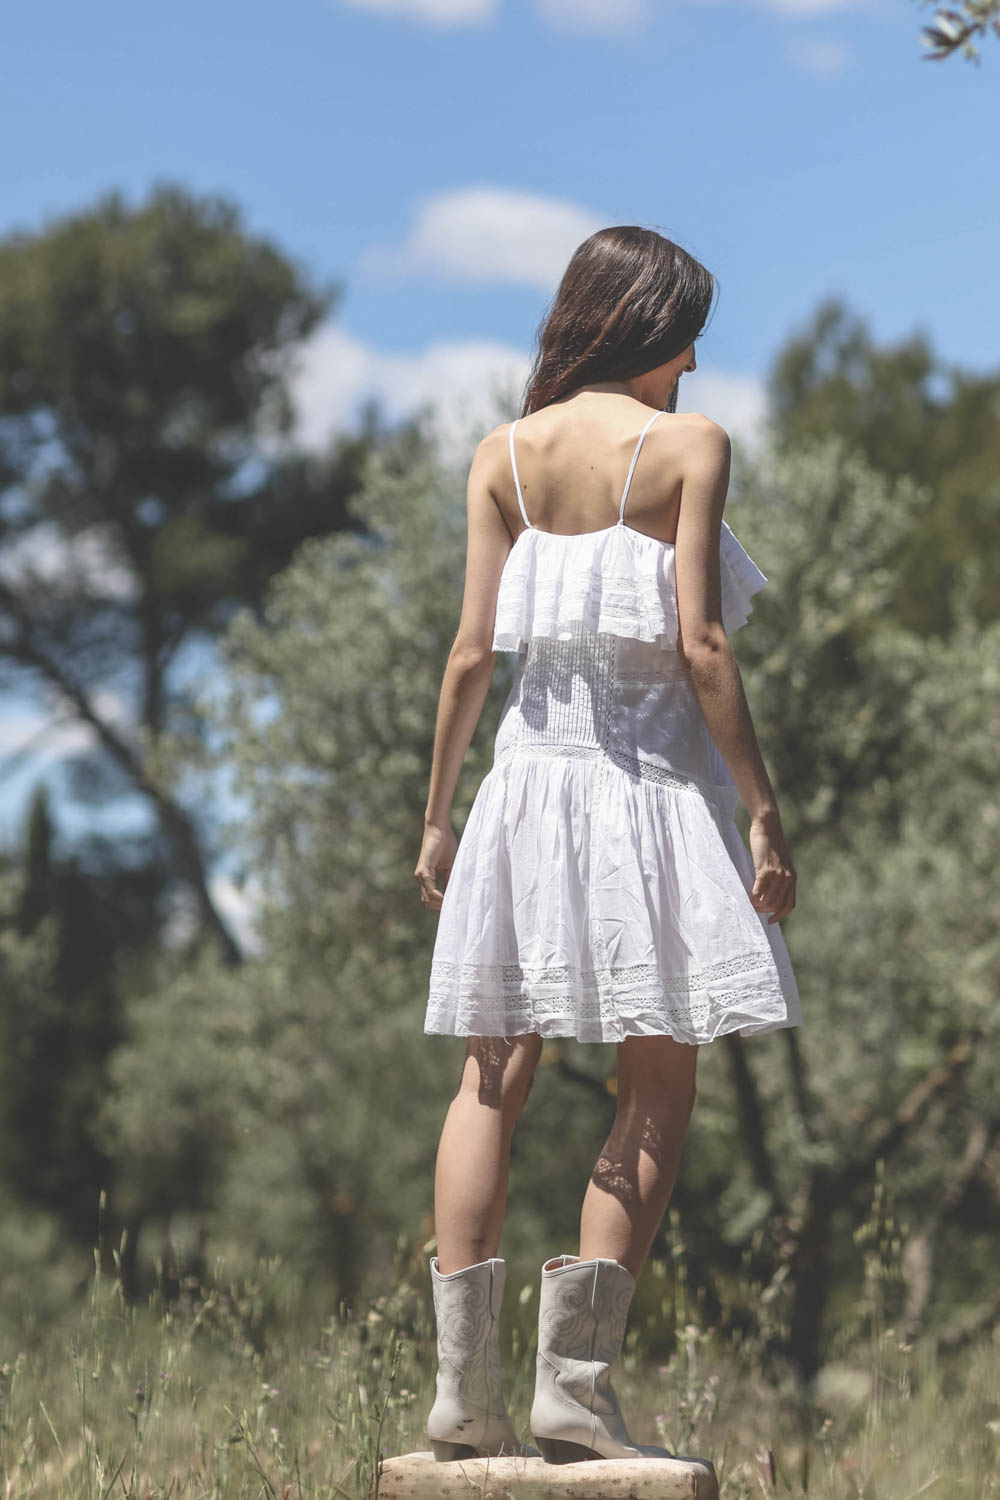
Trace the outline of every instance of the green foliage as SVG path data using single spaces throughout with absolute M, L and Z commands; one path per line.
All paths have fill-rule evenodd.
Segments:
M 409 1027 L 389 1007 L 379 1023 L 372 1018 L 381 1000 L 362 962 L 329 975 L 268 958 L 231 973 L 205 953 L 199 962 L 132 1005 L 129 1042 L 113 1058 L 109 1094 L 100 1117 L 101 1137 L 121 1165 L 117 1199 L 120 1212 L 152 1226 L 178 1214 L 193 1216 L 205 1236 L 198 1265 L 221 1247 L 239 1246 L 240 1263 L 252 1264 L 258 1256 L 280 1252 L 303 1282 L 315 1281 L 332 1305 L 351 1302 L 404 1223 L 416 1223 L 429 1207 L 430 1185 L 426 1149 L 432 1122 L 426 1106 L 428 1060 L 409 1058 L 410 1100 L 393 1094 L 393 1109 L 388 1109 L 387 1068 L 396 1088 L 399 1070 L 391 1061 L 406 1055 Z M 366 1025 L 356 1003 L 357 1040 L 344 1030 L 345 1010 L 357 993 L 370 1014 Z
M 359 532 L 307 545 L 274 587 L 263 624 L 241 615 L 228 638 L 226 690 L 209 710 L 224 734 L 220 753 L 235 766 L 237 790 L 250 800 L 253 836 L 240 847 L 268 894 L 261 921 L 269 956 L 229 977 L 206 960 L 132 1005 L 129 1044 L 118 1055 L 104 1118 L 108 1148 L 124 1162 L 123 1202 L 144 1216 L 180 1208 L 201 1213 L 215 1244 L 235 1236 L 253 1251 L 279 1250 L 306 1272 L 332 1281 L 338 1299 L 355 1297 L 366 1273 L 403 1226 L 426 1220 L 431 1206 L 433 1155 L 451 1052 L 415 1047 L 433 931 L 413 883 L 441 663 L 454 632 L 464 556 L 464 506 L 458 474 L 440 477 L 409 450 L 374 459 L 358 516 Z M 487 762 L 483 733 L 463 776 L 467 799 Z
M 391 964 L 412 956 L 416 938 L 431 931 L 412 878 L 426 788 L 441 672 L 459 620 L 465 540 L 464 474 L 437 471 L 427 456 L 400 472 L 375 455 L 353 509 L 360 531 L 309 543 L 275 583 L 261 623 L 245 612 L 234 623 L 225 641 L 226 685 L 213 708 L 235 769 L 236 789 L 249 800 L 254 870 L 261 872 L 278 918 L 264 928 L 271 942 L 335 966 L 364 951 L 370 961 Z M 489 763 L 488 711 L 471 748 L 455 804 L 460 817 Z
M 91 1243 L 98 1194 L 109 1182 L 113 1166 L 95 1141 L 92 1125 L 104 1087 L 106 1057 L 122 1039 L 121 995 L 159 935 L 163 889 L 162 867 L 154 854 L 130 865 L 126 840 L 117 841 L 111 860 L 98 840 L 69 854 L 58 847 L 44 786 L 37 788 L 29 809 L 22 870 L 12 861 L 6 884 L 6 904 L 0 917 L 7 936 L 8 979 L 0 991 L 0 1181 L 24 1204 L 52 1211 L 70 1237 Z
M 969 573 L 968 561 L 1000 556 L 1000 376 L 972 376 L 941 361 L 921 332 L 890 348 L 876 345 L 864 320 L 849 313 L 842 301 L 830 298 L 821 304 L 802 333 L 789 337 L 775 362 L 768 385 L 776 442 L 789 454 L 831 435 L 863 454 L 871 466 L 892 479 L 908 479 L 927 492 L 927 507 L 910 511 L 910 524 L 901 536 L 896 528 L 896 553 L 892 559 L 894 588 L 883 608 L 900 624 L 923 635 L 947 634 L 955 623 L 956 590 L 965 594 L 970 611 L 982 623 L 1000 618 L 1000 586 L 995 566 Z
M 785 1288 L 792 1339 L 803 1355 L 822 1338 L 823 1307 L 833 1281 L 832 1329 L 845 1311 L 834 1281 L 847 1253 L 842 1238 L 863 1214 L 880 1154 L 888 1158 L 907 1226 L 937 1239 L 937 1310 L 974 1305 L 987 1286 L 997 1210 L 995 1169 L 977 1200 L 957 1196 L 940 1223 L 932 1210 L 958 1176 L 976 1121 L 996 1121 L 989 1074 L 997 1037 L 995 997 L 1000 946 L 991 920 L 998 811 L 995 796 L 1000 626 L 977 626 L 961 594 L 950 603 L 959 623 L 946 639 L 929 639 L 901 628 L 890 611 L 895 543 L 926 512 L 927 492 L 905 479 L 890 482 L 839 439 L 827 438 L 738 465 L 730 519 L 771 583 L 755 601 L 753 623 L 735 642 L 766 761 L 772 768 L 799 878 L 798 907 L 783 924 L 799 980 L 805 1021 L 804 1033 L 752 1043 L 746 1050 L 766 1126 L 756 1156 L 745 1155 L 749 1120 L 734 1113 L 729 1064 L 713 1047 L 700 1065 L 699 1113 L 708 1151 L 688 1151 L 684 1201 L 691 1204 L 689 1227 L 710 1259 L 720 1241 L 767 1229 L 755 1255 L 767 1280 L 771 1253 L 791 1267 Z M 946 1250 L 961 1247 L 961 1272 Z

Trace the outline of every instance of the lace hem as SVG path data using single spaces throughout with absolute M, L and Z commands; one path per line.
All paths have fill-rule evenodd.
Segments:
M 508 1036 L 534 1030 L 544 1036 L 573 1036 L 582 1041 L 617 1041 L 630 1034 L 668 1034 L 695 1045 L 736 1029 L 743 1035 L 800 1024 L 796 1008 L 790 1007 L 786 984 L 795 992 L 790 970 L 776 964 L 769 968 L 757 952 L 733 958 L 686 976 L 662 975 L 653 964 L 614 968 L 459 964 L 441 960 L 432 961 L 424 1033 Z
M 478 982 L 494 986 L 497 994 L 518 993 L 523 984 L 569 986 L 582 993 L 609 987 L 650 985 L 659 993 L 693 994 L 719 982 L 766 968 L 759 953 L 747 953 L 722 961 L 705 969 L 680 976 L 663 976 L 656 965 L 632 965 L 615 967 L 535 966 L 516 963 L 464 964 L 441 959 L 433 960 L 431 967 L 431 985 L 438 981 L 462 985 Z

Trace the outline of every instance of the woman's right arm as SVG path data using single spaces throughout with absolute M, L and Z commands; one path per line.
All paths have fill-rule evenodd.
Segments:
M 749 897 L 756 910 L 770 913 L 769 922 L 780 921 L 795 905 L 796 875 L 783 833 L 776 798 L 758 744 L 736 659 L 722 622 L 720 553 L 722 516 L 730 479 L 731 445 L 726 431 L 706 418 L 702 429 L 694 436 L 685 458 L 675 551 L 679 626 L 677 647 L 688 678 L 714 740 L 725 761 L 751 818 L 749 841 L 757 876 Z

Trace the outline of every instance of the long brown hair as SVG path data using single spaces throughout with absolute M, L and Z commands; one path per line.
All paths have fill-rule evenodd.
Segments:
M 625 380 L 647 372 L 679 355 L 705 326 L 717 282 L 712 274 L 677 244 L 649 228 L 629 225 L 602 228 L 583 241 L 573 253 L 537 334 L 537 351 L 527 380 L 520 416 L 536 411 L 583 384 L 608 380 Z M 677 390 L 675 382 L 666 409 L 675 411 Z

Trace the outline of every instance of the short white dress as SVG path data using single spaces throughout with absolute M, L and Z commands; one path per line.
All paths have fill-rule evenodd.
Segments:
M 625 525 L 625 506 L 639 451 L 657 412 L 644 427 L 635 448 L 615 524 L 593 533 L 555 534 L 534 528 L 525 511 L 510 428 L 511 464 L 524 523 L 504 565 L 498 591 L 493 650 L 518 652 L 516 676 L 499 718 L 492 766 L 477 789 L 443 893 L 431 963 L 424 1033 L 507 1037 L 528 1032 L 589 1042 L 618 1042 L 631 1035 L 667 1035 L 697 1045 L 734 1030 L 744 1037 L 802 1024 L 799 993 L 782 932 L 750 904 L 754 864 L 733 819 L 740 796 L 683 672 L 679 655 L 673 546 Z M 765 577 L 723 522 L 721 548 L 723 623 L 728 634 L 745 624 Z

